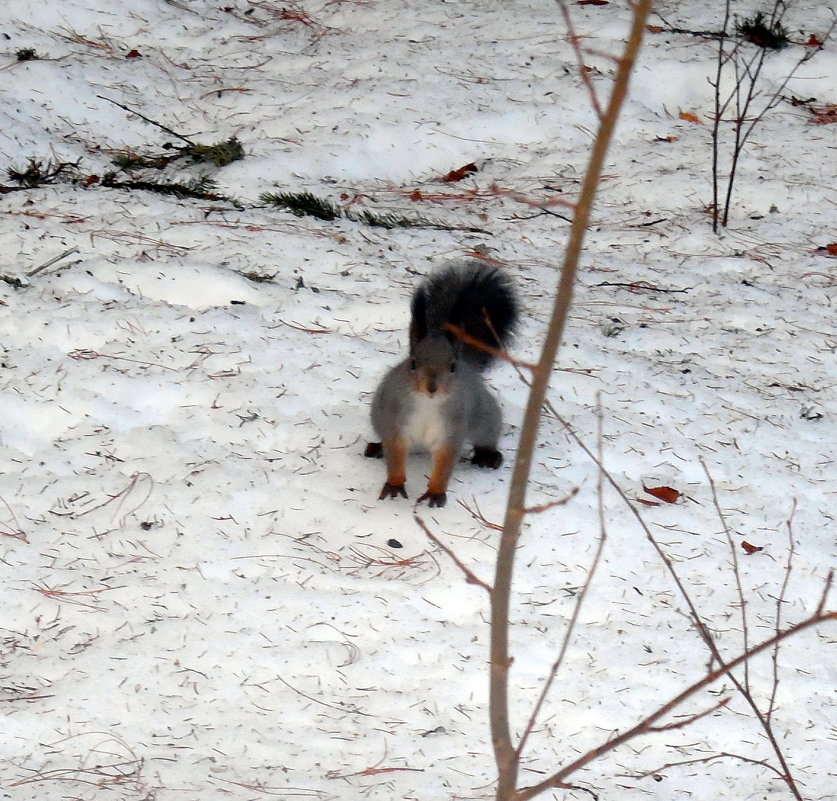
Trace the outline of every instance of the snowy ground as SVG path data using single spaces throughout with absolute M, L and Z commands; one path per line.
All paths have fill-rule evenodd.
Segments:
M 0 184 L 29 161 L 74 162 L 81 176 L 104 176 L 115 150 L 157 154 L 184 142 L 101 97 L 110 98 L 200 143 L 239 138 L 246 158 L 211 172 L 220 192 L 243 205 L 63 183 L 0 195 L 0 273 L 19 277 L 72 247 L 78 250 L 18 287 L 0 282 L 0 554 L 0 797 L 12 799 L 479 799 L 491 797 L 494 774 L 486 715 L 487 600 L 426 540 L 405 500 L 377 502 L 383 466 L 364 457 L 370 395 L 380 374 L 404 352 L 409 292 L 432 266 L 479 248 L 507 263 L 527 312 L 515 353 L 530 360 L 538 350 L 568 224 L 519 200 L 575 196 L 595 122 L 558 9 L 550 0 L 249 3 L 6 0 L 0 14 Z M 738 555 L 752 643 L 771 636 L 788 552 L 787 520 L 793 511 L 795 554 L 782 617 L 791 623 L 812 612 L 836 553 L 835 262 L 821 248 L 837 239 L 834 126 L 812 124 L 805 109 L 782 102 L 763 122 L 743 160 L 730 229 L 717 238 L 708 226 L 712 43 L 686 34 L 648 34 L 604 180 L 552 402 L 593 448 L 601 392 L 605 462 L 628 496 L 641 496 L 643 483 L 673 486 L 684 494 L 677 504 L 641 507 L 644 518 L 676 563 L 725 654 L 737 654 L 743 641 L 731 556 L 702 465 L 711 473 L 733 538 L 764 549 Z M 635 721 L 703 674 L 708 653 L 684 616 L 682 599 L 622 501 L 608 492 L 608 546 L 570 654 L 533 737 L 521 780 L 529 784 Z M 570 504 L 530 519 L 520 553 L 514 620 L 513 711 L 520 728 L 553 658 L 597 540 L 596 470 L 556 421 L 545 422 L 529 501 L 545 502 L 582 488 Z M 729 706 L 688 728 L 639 739 L 575 777 L 603 799 L 769 799 L 790 797 L 781 779 L 760 765 L 728 759 L 661 769 L 656 777 L 634 778 L 668 763 L 728 752 L 776 762 L 744 702 L 722 681 L 675 713 L 692 714 L 730 694 Z M 836 757 L 834 627 L 803 634 L 782 648 L 774 727 L 807 799 L 834 798 Z M 456 501 L 500 521 L 509 475 L 459 468 L 445 509 L 418 512 L 473 571 L 490 581 L 496 536 Z M 425 217 L 459 230 L 377 228 L 347 220 L 325 222 L 258 205 L 261 192 L 306 190 L 350 208 Z M 593 49 L 591 78 L 604 94 L 628 23 L 624 6 L 571 6 L 575 27 Z M 786 92 L 837 103 L 837 48 L 832 40 Z M 653 24 L 703 30 L 719 27 L 721 3 L 660 2 Z M 526 390 L 505 365 L 490 375 L 507 413 L 506 453 L 514 450 Z M 825 34 L 833 14 L 820 3 L 801 2 L 792 15 L 794 38 Z M 771 662 L 755 660 L 749 677 L 763 708 L 770 695 Z M 186 181 L 207 174 L 206 168 L 176 163 L 155 179 Z M 801 51 L 797 46 L 768 60 L 772 79 L 783 77 Z M 443 174 L 473 161 L 480 171 L 458 183 L 442 183 Z M 416 456 L 407 483 L 415 498 L 428 463 Z M 17 61 L 22 48 L 34 48 L 39 59 Z M 589 799 L 579 791 L 547 797 Z

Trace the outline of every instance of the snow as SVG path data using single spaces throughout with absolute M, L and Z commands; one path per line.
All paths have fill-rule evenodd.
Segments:
M 78 250 L 17 287 L 0 282 L 0 676 L 0 797 L 12 799 L 401 798 L 490 799 L 494 775 L 487 721 L 487 600 L 425 536 L 404 499 L 377 501 L 384 468 L 362 456 L 375 382 L 404 353 L 410 290 L 434 266 L 481 248 L 507 264 L 526 311 L 514 354 L 531 361 L 538 351 L 569 225 L 515 198 L 574 198 L 596 122 L 557 8 L 552 2 L 306 2 L 298 4 L 136 0 L 128 8 L 99 0 L 36 3 L 8 0 L 0 11 L 4 100 L 0 108 L 0 183 L 30 160 L 77 162 L 82 176 L 106 174 L 114 151 L 157 153 L 180 140 L 103 98 L 109 98 L 203 144 L 238 137 L 247 157 L 220 169 L 180 164 L 154 178 L 185 181 L 208 174 L 241 205 L 63 183 L 0 195 L 1 274 L 19 277 L 73 247 Z M 640 507 L 643 519 L 668 552 L 727 658 L 742 650 L 740 609 L 726 536 L 713 503 L 707 470 L 737 550 L 752 643 L 772 636 L 791 530 L 795 552 L 781 620 L 792 623 L 813 612 L 835 555 L 835 269 L 819 248 L 835 240 L 834 132 L 785 102 L 764 117 L 741 163 L 729 229 L 716 237 L 708 224 L 714 44 L 693 36 L 648 34 L 608 163 L 550 400 L 594 450 L 600 401 L 605 464 L 628 497 L 644 497 L 642 486 L 669 485 L 684 493 L 678 504 Z M 605 490 L 608 543 L 568 654 L 525 755 L 520 781 L 530 784 L 649 713 L 704 673 L 708 652 L 685 618 L 683 600 L 622 499 Z M 595 468 L 558 422 L 544 421 L 528 502 L 545 503 L 579 491 L 567 504 L 529 518 L 520 548 L 513 611 L 513 725 L 519 733 L 560 645 L 599 536 Z M 727 679 L 673 712 L 690 716 L 729 696 L 729 706 L 683 729 L 642 737 L 582 771 L 573 780 L 607 799 L 789 798 L 781 779 L 760 765 L 727 759 L 660 769 L 661 781 L 634 775 L 674 762 L 727 752 L 776 763 L 761 730 Z M 807 800 L 834 797 L 834 627 L 808 631 L 782 645 L 774 728 Z M 428 525 L 480 578 L 491 581 L 497 536 L 457 501 L 495 522 L 502 518 L 511 460 L 498 472 L 457 467 L 444 509 L 416 509 Z M 421 216 L 457 229 L 380 229 L 347 220 L 324 222 L 259 205 L 261 192 L 306 190 L 353 209 Z M 628 23 L 624 6 L 571 6 L 574 25 L 590 46 L 593 81 L 603 97 Z M 836 102 L 837 50 L 832 40 L 784 93 Z M 507 417 L 501 449 L 511 457 L 519 432 L 526 388 L 504 364 L 489 375 Z M 720 25 L 720 10 L 670 0 L 658 4 L 655 24 L 702 30 Z M 824 35 L 833 17 L 821 3 L 799 2 L 791 12 L 791 30 Z M 770 654 L 752 660 L 749 679 L 763 709 L 771 694 Z M 777 86 L 799 54 L 796 47 L 767 61 L 767 79 Z M 408 465 L 408 491 L 417 498 L 429 463 L 418 455 Z M 480 170 L 457 184 L 440 176 L 472 161 Z M 36 48 L 37 60 L 16 61 L 23 47 Z M 545 797 L 590 798 L 578 790 Z M 741 540 L 765 549 L 746 556 Z

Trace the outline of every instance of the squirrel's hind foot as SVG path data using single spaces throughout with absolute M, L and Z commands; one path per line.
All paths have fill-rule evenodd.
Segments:
M 369 442 L 364 452 L 364 456 L 368 458 L 383 458 L 383 444 L 380 442 Z
M 502 454 L 494 448 L 480 446 L 476 446 L 473 455 L 470 460 L 473 465 L 484 468 L 498 469 L 501 465 L 503 460 Z

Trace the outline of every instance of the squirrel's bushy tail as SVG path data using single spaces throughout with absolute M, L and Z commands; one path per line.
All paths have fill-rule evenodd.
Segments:
M 518 320 L 518 305 L 511 282 L 502 269 L 473 259 L 451 264 L 428 276 L 414 293 L 411 306 L 411 341 L 419 341 L 428 336 L 455 338 L 445 328 L 446 324 L 456 326 L 468 335 L 493 348 L 504 348 L 508 343 Z M 487 367 L 494 359 L 492 354 L 464 343 L 460 356 L 469 363 L 480 369 Z

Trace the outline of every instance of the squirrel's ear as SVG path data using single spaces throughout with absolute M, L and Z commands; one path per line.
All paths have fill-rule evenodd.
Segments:
M 422 288 L 418 288 L 413 295 L 411 306 L 410 339 L 410 347 L 412 351 L 418 343 L 426 337 L 428 332 L 427 325 L 427 304 L 425 294 Z

